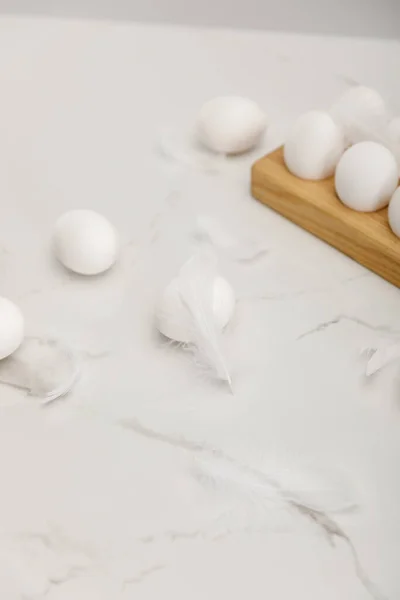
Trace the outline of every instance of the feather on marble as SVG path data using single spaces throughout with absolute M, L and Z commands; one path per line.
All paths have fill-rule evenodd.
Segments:
M 261 240 L 255 240 L 241 236 L 230 231 L 214 218 L 206 215 L 199 215 L 196 219 L 194 231 L 194 237 L 200 242 L 204 243 L 206 242 L 219 249 L 231 260 L 239 262 L 249 263 L 265 256 L 267 252 L 267 248 Z
M 279 505 L 298 514 L 312 523 L 323 533 L 329 543 L 334 546 L 335 539 L 340 540 L 348 547 L 356 576 L 372 600 L 388 600 L 368 575 L 364 569 L 352 540 L 338 523 L 328 513 L 314 508 L 316 504 L 308 499 L 303 505 L 300 498 L 296 498 L 292 490 L 286 490 L 277 478 L 275 470 L 271 476 L 262 470 L 243 464 L 216 448 L 180 437 L 159 432 L 142 425 L 137 419 L 121 420 L 119 425 L 138 435 L 182 450 L 192 454 L 191 473 L 200 484 L 218 494 L 225 491 L 228 496 L 237 497 L 250 507 L 245 516 L 254 521 L 254 510 L 263 517 L 268 509 Z M 349 496 L 342 505 L 342 494 L 337 494 L 340 502 L 337 506 L 338 512 L 357 503 L 356 498 Z M 329 492 L 329 506 L 332 510 L 332 498 Z M 227 511 L 231 510 L 228 502 Z M 246 531 L 249 520 L 244 527 Z M 325 483 L 322 489 L 327 488 Z M 341 480 L 340 475 L 337 480 Z
M 182 268 L 179 275 L 179 292 L 182 303 L 190 317 L 191 329 L 191 342 L 188 346 L 193 352 L 196 363 L 217 379 L 227 383 L 230 389 L 232 385 L 231 377 L 227 363 L 221 348 L 220 333 L 216 325 L 213 310 L 212 296 L 216 270 L 216 262 L 213 256 L 205 253 L 199 253 L 191 258 Z
M 6 385 L 26 391 L 30 395 L 39 398 L 41 403 L 45 404 L 67 394 L 78 379 L 80 371 L 76 356 L 57 340 L 34 337 L 27 337 L 22 345 L 14 354 L 0 362 L 0 384 Z
M 361 353 L 367 357 L 366 372 L 366 376 L 368 377 L 373 375 L 395 361 L 400 361 L 400 342 L 398 341 L 394 342 L 393 340 L 389 341 L 386 340 L 386 342 L 378 344 L 376 347 L 364 349 Z

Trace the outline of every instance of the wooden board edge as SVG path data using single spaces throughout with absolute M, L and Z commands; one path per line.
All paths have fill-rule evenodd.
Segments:
M 321 236 L 321 228 L 318 224 L 318 211 L 324 212 L 322 208 L 318 210 L 301 199 L 299 201 L 304 209 L 304 218 L 294 215 L 290 209 L 293 199 L 288 197 L 285 202 L 285 197 L 276 197 L 273 191 L 260 184 L 259 180 L 265 178 L 263 171 L 263 165 L 268 156 L 260 159 L 252 165 L 251 174 L 251 193 L 254 198 L 327 244 L 336 249 L 396 286 L 400 288 L 400 263 L 391 252 L 385 253 L 377 241 L 366 235 L 364 241 L 364 231 L 357 236 L 351 231 L 348 236 L 343 233 L 343 222 L 328 210 L 327 215 L 333 225 L 332 229 L 325 228 Z M 373 257 L 374 253 L 379 256 L 379 262 Z M 310 219 L 305 216 L 309 217 L 310 213 L 314 213 Z

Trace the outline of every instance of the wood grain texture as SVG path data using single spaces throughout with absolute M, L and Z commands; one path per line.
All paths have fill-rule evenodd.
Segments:
M 251 184 L 253 196 L 257 199 L 304 229 L 308 231 L 400 288 L 400 239 L 395 236 L 389 228 L 386 208 L 374 213 L 360 213 L 347 208 L 340 202 L 335 193 L 333 178 L 327 180 L 315 182 L 301 180 L 291 174 L 287 169 L 283 160 L 283 150 L 280 148 L 253 164 Z

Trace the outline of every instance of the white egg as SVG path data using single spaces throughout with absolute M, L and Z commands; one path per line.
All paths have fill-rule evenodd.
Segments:
M 388 212 L 388 219 L 390 227 L 396 236 L 400 237 L 400 186 L 395 191 L 389 203 Z
M 202 106 L 197 121 L 197 134 L 201 143 L 214 152 L 225 154 L 237 154 L 245 152 L 253 148 L 259 143 L 266 128 L 266 116 L 255 102 L 247 98 L 231 96 L 213 98 Z
M 190 320 L 182 303 L 179 293 L 179 278 L 174 278 L 167 287 L 162 295 L 156 311 L 156 321 L 157 327 L 162 334 L 170 339 L 183 343 L 187 343 L 191 342 L 191 335 Z M 233 289 L 225 279 L 217 275 L 214 280 L 213 295 L 213 305 L 212 307 L 217 328 L 221 331 L 225 328 L 233 316 L 235 307 L 235 297 Z
M 374 140 L 384 127 L 387 119 L 387 110 L 385 102 L 381 96 L 376 90 L 363 86 L 354 86 L 342 94 L 342 95 L 330 109 L 330 113 L 336 122 L 343 127 L 347 141 L 351 144 L 357 143 L 361 141 Z
M 336 166 L 345 149 L 345 139 L 341 129 L 326 112 L 313 110 L 306 113 L 299 117 L 290 131 L 284 147 L 284 161 L 290 172 L 302 179 L 315 180 L 320 180 L 332 176 Z
M 400 116 L 392 119 L 389 123 L 389 133 L 392 140 L 397 143 L 400 144 Z
M 3 359 L 15 352 L 22 343 L 24 336 L 24 319 L 21 311 L 14 303 L 4 297 L 0 297 L 0 359 Z
M 53 241 L 56 256 L 65 267 L 74 272 L 85 275 L 95 275 L 106 271 L 115 263 L 118 252 L 118 237 L 114 228 L 105 217 L 91 210 L 72 210 L 62 215 L 56 222 Z
M 338 164 L 335 175 L 335 186 L 338 197 L 348 207 L 361 212 L 372 212 L 380 209 L 387 205 L 398 183 L 398 169 L 396 161 L 392 153 L 383 145 L 370 141 L 365 141 L 354 145 L 345 152 Z

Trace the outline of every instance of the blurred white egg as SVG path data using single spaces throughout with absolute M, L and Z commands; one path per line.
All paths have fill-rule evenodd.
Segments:
M 0 359 L 3 359 L 15 352 L 22 343 L 24 336 L 24 319 L 21 311 L 15 304 L 6 298 L 0 296 Z
M 114 228 L 104 216 L 91 210 L 72 210 L 62 215 L 56 223 L 53 240 L 56 256 L 65 267 L 74 272 L 85 275 L 95 275 L 106 271 L 115 263 L 118 252 L 118 237 Z
M 400 116 L 392 119 L 389 123 L 389 133 L 392 140 L 397 143 L 400 144 Z
M 379 136 L 387 120 L 387 110 L 385 102 L 380 94 L 374 89 L 364 86 L 355 86 L 346 91 L 342 95 L 330 109 L 330 113 L 334 119 L 343 129 L 348 143 L 353 144 L 362 141 L 373 140 L 377 141 L 375 136 Z
M 162 334 L 170 339 L 183 343 L 188 343 L 192 341 L 191 336 L 191 332 L 190 319 L 182 302 L 179 293 L 179 277 L 173 279 L 167 287 L 162 295 L 156 311 L 156 324 L 158 329 Z M 216 326 L 221 331 L 225 328 L 233 316 L 235 308 L 235 294 L 230 284 L 222 277 L 216 276 L 214 280 L 212 305 Z
M 332 176 L 336 166 L 345 149 L 345 139 L 341 129 L 326 112 L 313 110 L 306 113 L 298 118 L 289 134 L 284 147 L 284 161 L 290 172 L 302 179 L 319 180 Z
M 389 203 L 388 212 L 388 219 L 390 227 L 395 234 L 400 238 L 400 186 L 395 191 Z
M 253 148 L 259 143 L 266 128 L 266 116 L 255 102 L 247 98 L 232 96 L 216 97 L 205 103 L 201 109 L 197 119 L 197 135 L 202 144 L 214 152 L 225 154 L 237 154 L 245 152 Z
M 383 145 L 370 141 L 365 141 L 357 144 L 346 150 L 338 164 L 335 175 L 335 186 L 338 197 L 348 207 L 361 212 L 372 212 L 380 209 L 387 205 L 398 184 L 398 166 L 392 153 Z

